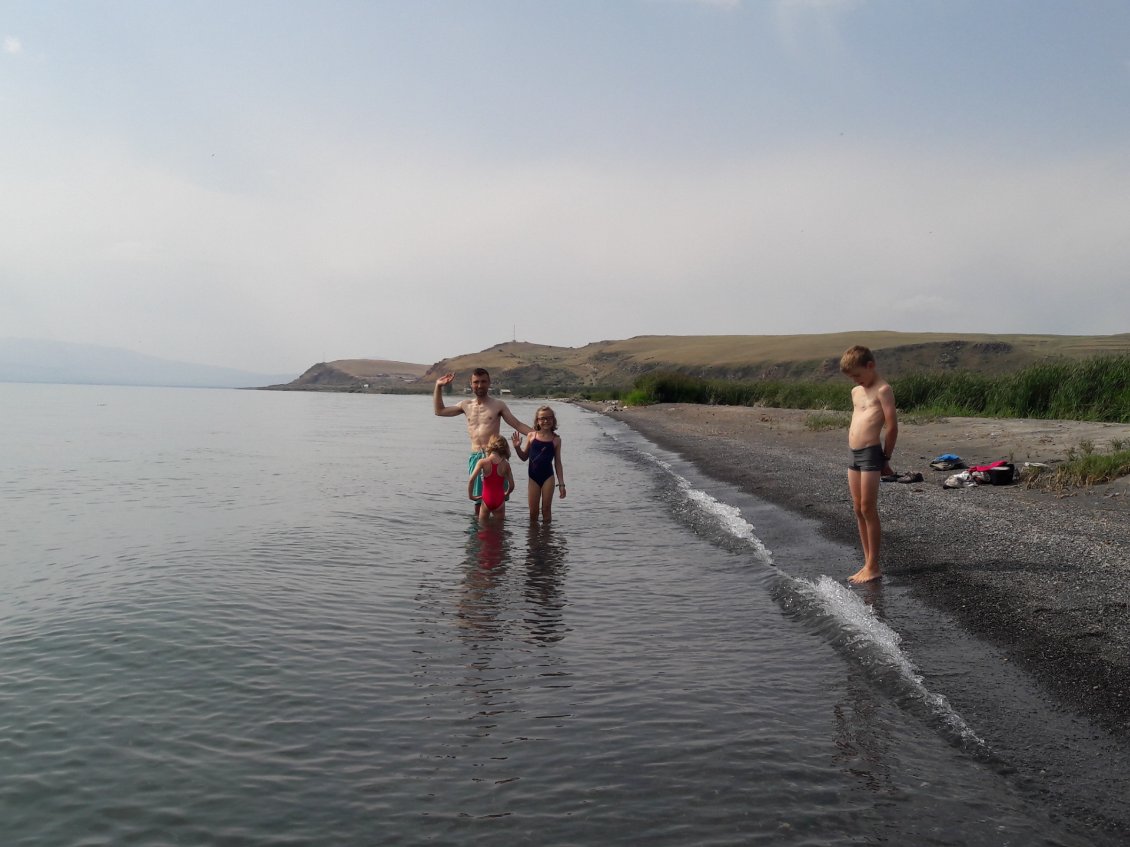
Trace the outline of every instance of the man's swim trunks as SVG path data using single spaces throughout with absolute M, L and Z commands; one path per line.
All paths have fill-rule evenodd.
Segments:
M 554 441 L 542 441 L 531 437 L 528 458 L 528 468 L 529 478 L 540 488 L 546 480 L 554 477 L 554 462 L 556 450 Z
M 488 462 L 486 467 L 480 476 L 482 493 L 482 502 L 490 511 L 494 511 L 501 507 L 505 500 L 504 478 L 499 471 L 498 465 Z
M 882 471 L 886 463 L 885 457 L 881 445 L 877 444 L 858 449 L 852 449 L 853 464 L 849 465 L 849 470 L 858 471 Z
M 479 460 L 486 456 L 486 451 L 478 451 L 470 454 L 467 471 L 468 475 L 471 474 Z M 481 496 L 482 490 L 482 479 L 481 474 L 474 479 L 472 492 L 475 497 Z

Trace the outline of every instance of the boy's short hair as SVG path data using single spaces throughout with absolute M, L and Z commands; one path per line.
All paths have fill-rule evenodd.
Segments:
M 490 378 L 489 372 L 484 368 L 478 367 L 473 370 L 472 375 L 473 376 L 485 377 Z
M 854 345 L 846 350 L 843 354 L 840 361 L 840 368 L 842 372 L 847 372 L 853 369 L 864 367 L 876 361 L 873 352 L 867 347 L 860 345 Z

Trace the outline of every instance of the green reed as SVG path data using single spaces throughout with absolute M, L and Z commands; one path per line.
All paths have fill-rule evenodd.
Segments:
M 662 403 L 685 403 L 727 405 L 760 405 L 782 408 L 823 408 L 850 409 L 850 385 L 846 384 L 772 380 L 753 382 L 742 382 L 723 380 L 710 380 L 675 372 L 655 372 L 637 378 L 633 389 L 624 398 L 625 403 L 633 404 Z
M 1120 449 L 1110 453 L 1099 453 L 1080 444 L 1080 452 L 1070 451 L 1067 461 L 1055 468 L 1025 468 L 1022 478 L 1027 486 L 1061 489 L 1093 485 L 1111 481 L 1130 474 L 1130 451 Z
M 1130 423 L 1130 356 L 1106 356 L 1083 360 L 1040 363 L 1008 375 L 990 376 L 969 371 L 918 373 L 905 376 L 891 382 L 900 411 L 922 416 L 974 416 L 1086 420 Z M 760 405 L 784 408 L 850 410 L 850 384 L 847 380 L 828 382 L 769 380 L 750 382 L 705 379 L 675 372 L 657 372 L 640 376 L 623 401 L 630 404 L 669 402 L 730 405 Z

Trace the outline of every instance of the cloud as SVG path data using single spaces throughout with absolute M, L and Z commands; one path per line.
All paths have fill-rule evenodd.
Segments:
M 18 38 L 8 35 L 3 38 L 2 44 L 2 48 L 4 52 L 10 55 L 18 55 L 22 53 L 22 43 Z
M 777 0 L 774 5 L 777 35 L 782 44 L 793 53 L 800 53 L 802 44 L 813 42 L 811 49 L 817 52 L 831 51 L 839 53 L 843 48 L 839 32 L 839 21 L 847 14 L 863 5 L 863 0 Z
M 183 173 L 139 164 L 103 149 L 62 160 L 24 158 L 0 201 L 0 263 L 9 275 L 12 307 L 0 311 L 0 334 L 35 335 L 123 346 L 165 356 L 266 370 L 298 369 L 326 357 L 372 356 L 426 362 L 484 348 L 516 333 L 524 340 L 567 345 L 640 334 L 774 334 L 874 329 L 1089 333 L 1123 332 L 1130 295 L 1123 282 L 1130 249 L 1121 229 L 1130 212 L 1130 170 L 1119 155 L 1013 161 L 918 151 L 815 149 L 696 164 L 638 158 L 620 161 L 494 159 L 436 150 L 379 150 L 321 137 L 297 139 L 284 158 L 264 156 L 254 191 L 205 185 Z
M 1130 212 L 1130 173 L 1116 158 L 1011 163 L 925 154 L 803 152 L 682 168 L 657 160 L 599 166 L 580 161 L 548 161 L 522 164 L 405 156 L 369 161 L 359 152 L 341 154 L 342 170 L 302 192 L 317 213 L 288 212 L 297 264 L 318 269 L 365 311 L 399 313 L 405 323 L 443 303 L 434 320 L 456 333 L 463 314 L 489 314 L 480 303 L 516 304 L 521 324 L 527 311 L 554 315 L 549 323 L 530 317 L 529 341 L 557 332 L 568 344 L 646 332 L 796 332 L 852 328 L 976 328 L 981 331 L 1107 331 L 1128 301 L 1117 267 L 1130 264 L 1130 245 L 1124 245 L 1117 226 Z M 1104 301 L 1113 307 L 1105 325 L 1092 306 Z M 509 317 L 494 335 L 509 336 Z M 952 306 L 939 312 L 938 297 Z

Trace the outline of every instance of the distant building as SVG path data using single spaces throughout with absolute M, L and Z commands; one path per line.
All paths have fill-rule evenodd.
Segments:
M 512 395 L 512 391 L 510 389 L 502 388 L 492 388 L 488 390 L 488 394 L 492 394 L 497 396 L 508 395 Z M 470 395 L 473 393 L 471 387 L 465 387 L 462 392 L 466 395 Z

